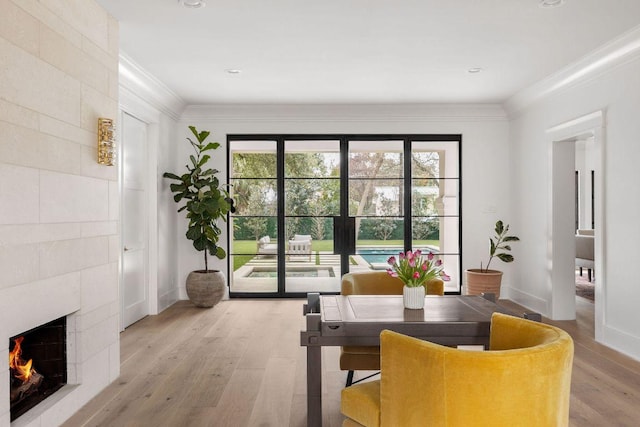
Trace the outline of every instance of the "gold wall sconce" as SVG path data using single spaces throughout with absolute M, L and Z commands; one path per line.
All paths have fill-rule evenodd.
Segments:
M 109 166 L 114 166 L 116 157 L 115 129 L 112 119 L 104 118 L 98 118 L 98 163 Z

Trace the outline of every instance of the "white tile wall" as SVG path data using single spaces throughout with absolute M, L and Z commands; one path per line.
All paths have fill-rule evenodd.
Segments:
M 0 395 L 9 394 L 9 370 L 5 370 L 0 373 Z M 8 412 L 10 408 L 10 402 L 3 399 L 0 403 L 0 413 Z M 2 422 L 2 418 L 0 418 L 0 423 Z M 0 345 L 0 350 L 2 347 Z M 8 353 L 8 348 L 6 350 Z M 5 424 L 0 424 L 1 426 Z
M 86 84 L 104 93 L 108 93 L 108 76 L 109 70 L 92 56 L 84 54 L 83 49 L 78 47 L 67 41 L 61 36 L 54 31 L 44 27 L 41 31 L 40 39 L 41 41 L 41 58 Z
M 8 338 L 39 325 L 77 311 L 81 309 L 81 272 L 74 272 L 66 274 L 0 290 L 2 297 L 1 302 L 3 321 L 0 325 L 0 340 L 8 346 Z M 35 307 L 31 310 L 26 310 L 25 307 Z
M 82 224 L 72 223 L 60 223 L 56 224 L 34 224 L 12 225 L 0 225 L 0 242 L 7 246 L 61 240 L 66 240 L 83 237 L 82 231 Z
M 102 306 L 109 307 L 104 304 L 118 301 L 118 289 L 109 284 L 117 281 L 118 271 L 118 266 L 115 262 L 110 264 L 103 264 L 96 267 L 85 269 L 81 272 L 81 283 L 82 307 L 82 312 L 87 312 L 98 309 Z
M 105 221 L 101 222 L 95 222 L 81 223 L 81 233 L 82 237 L 109 236 L 117 235 L 118 231 L 118 223 L 115 221 Z
M 0 99 L 0 115 L 6 122 L 15 124 L 27 128 L 38 129 L 39 121 L 39 115 L 34 111 Z M 4 131 L 0 135 L 4 136 Z
M 118 106 L 117 101 L 110 98 L 107 93 L 102 93 L 88 86 L 82 86 L 82 97 L 81 124 L 82 128 L 90 130 L 97 128 L 97 117 L 108 117 L 113 118 L 117 117 L 118 111 Z
M 105 180 L 117 180 L 118 168 L 116 167 L 106 167 L 97 163 L 97 150 L 94 143 L 91 147 L 87 146 L 81 146 L 81 175 L 93 177 Z M 118 162 L 117 158 L 115 162 Z
M 118 46 L 118 24 L 93 0 L 0 0 L 0 180 L 0 354 L 0 360 L 8 360 L 8 338 L 61 316 L 68 318 L 68 360 L 70 385 L 12 424 L 16 426 L 52 426 L 60 424 L 119 375 L 119 293 L 118 289 L 119 225 L 119 189 L 117 168 L 97 165 L 95 149 L 98 117 L 117 118 Z M 6 363 L 0 365 L 0 427 L 9 426 L 9 371 Z
M 4 99 L 22 106 L 71 123 L 79 123 L 81 106 L 80 101 L 82 83 L 47 63 L 22 50 L 0 37 L 0 58 L 7 58 L 9 66 L 0 68 L 0 93 L 4 93 Z
M 0 181 L 2 184 L 0 187 L 0 224 L 14 224 L 39 223 L 39 175 L 38 171 L 34 169 L 4 164 L 0 163 Z
M 39 129 L 41 133 L 63 138 L 73 142 L 78 143 L 91 148 L 96 149 L 96 130 L 89 131 L 45 115 L 40 115 L 38 118 Z
M 109 213 L 109 182 L 105 180 L 46 171 L 40 171 L 40 193 L 41 221 L 46 223 L 99 221 L 107 220 Z
M 81 46 L 83 35 L 78 31 L 68 22 L 62 17 L 55 13 L 47 7 L 49 5 L 43 5 L 41 1 L 37 0 L 25 0 L 19 2 L 19 6 L 23 8 L 26 12 L 30 14 L 39 21 L 41 25 L 51 28 L 58 33 L 64 36 L 68 40 L 78 46 Z M 15 0 L 10 0 L 15 3 Z
M 38 38 L 38 32 L 39 24 L 37 20 L 29 14 L 9 0 L 0 0 L 0 10 L 2 10 L 2 14 L 0 14 L 0 37 L 5 38 L 26 51 L 36 55 L 39 49 Z
M 39 279 L 38 270 L 39 261 L 38 256 L 38 244 L 25 244 L 23 245 L 0 246 L 0 280 L 0 289 L 9 287 L 33 281 Z
M 7 164 L 20 165 L 30 167 L 38 167 L 38 163 L 40 158 L 39 151 L 39 141 L 41 136 L 37 129 L 23 127 L 7 122 L 0 121 L 0 159 Z
M 37 168 L 52 171 L 57 171 L 70 174 L 79 174 L 81 171 L 81 155 L 83 146 L 65 139 L 49 135 L 40 135 L 34 158 Z
M 46 242 L 40 244 L 38 250 L 40 261 L 40 277 L 51 277 L 75 271 L 78 271 L 108 263 L 109 247 L 109 240 L 107 236 L 102 237 Z

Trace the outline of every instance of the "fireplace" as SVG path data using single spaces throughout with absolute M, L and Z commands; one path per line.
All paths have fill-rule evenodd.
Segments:
M 59 389 L 67 383 L 66 326 L 66 316 L 55 320 L 10 338 L 9 343 L 10 418 L 12 422 L 25 413 Z

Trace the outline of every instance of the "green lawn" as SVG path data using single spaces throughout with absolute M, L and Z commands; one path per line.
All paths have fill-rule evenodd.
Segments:
M 239 254 L 233 256 L 233 270 L 235 271 L 253 258 L 254 258 L 257 248 L 257 242 L 250 240 L 236 240 L 233 245 L 233 249 L 232 253 Z M 385 246 L 400 247 L 403 245 L 403 241 L 399 240 L 389 240 L 385 241 L 375 240 L 360 240 L 356 243 L 360 246 Z M 333 250 L 333 240 L 312 240 L 312 251 L 321 251 L 325 252 Z M 437 246 L 438 241 L 434 240 L 422 240 L 417 242 L 418 245 L 432 245 Z M 272 241 L 272 243 L 276 243 L 276 241 Z

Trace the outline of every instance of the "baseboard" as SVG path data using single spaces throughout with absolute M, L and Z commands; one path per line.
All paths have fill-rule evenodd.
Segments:
M 549 317 L 550 315 L 549 305 L 547 301 L 541 298 L 525 292 L 519 289 L 503 285 L 501 291 L 501 297 L 506 298 L 532 311 L 540 314 L 545 317 Z
M 630 334 L 607 325 L 604 325 L 603 330 L 603 340 L 601 343 L 618 351 L 636 360 L 640 360 L 640 337 Z

